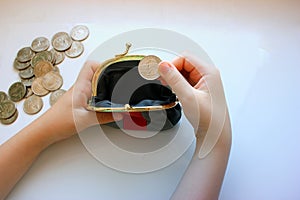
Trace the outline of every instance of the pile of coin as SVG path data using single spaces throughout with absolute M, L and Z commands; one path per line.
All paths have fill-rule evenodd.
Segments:
M 18 112 L 15 103 L 25 99 L 23 106 L 24 112 L 28 114 L 36 114 L 42 109 L 43 105 L 42 97 L 50 93 L 51 93 L 50 100 L 51 107 L 58 99 L 61 96 L 65 93 L 65 90 L 61 89 L 63 82 L 63 78 L 60 74 L 58 66 L 60 64 L 64 61 L 65 57 L 74 58 L 78 57 L 83 53 L 84 49 L 82 42 L 84 40 L 89 36 L 89 29 L 83 25 L 78 25 L 73 28 L 69 34 L 65 32 L 58 32 L 52 37 L 51 42 L 45 37 L 38 37 L 34 39 L 29 47 L 24 47 L 19 50 L 12 66 L 18 71 L 20 77 L 20 81 L 13 83 L 9 88 L 8 95 L 4 92 L 0 91 L 0 122 L 3 124 L 11 124 L 18 118 Z M 53 48 L 49 50 L 51 44 Z

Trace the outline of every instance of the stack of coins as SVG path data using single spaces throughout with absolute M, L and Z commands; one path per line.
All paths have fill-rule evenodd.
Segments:
M 10 124 L 14 122 L 17 118 L 18 116 L 18 112 L 14 103 L 10 100 L 8 98 L 7 94 L 1 91 L 0 92 L 0 122 L 3 124 Z
M 29 47 L 24 47 L 19 50 L 13 64 L 14 68 L 18 71 L 20 80 L 12 84 L 9 89 L 8 94 L 0 91 L 0 122 L 3 124 L 12 124 L 17 118 L 18 112 L 14 103 L 25 99 L 23 106 L 24 112 L 28 114 L 36 114 L 42 109 L 43 105 L 42 97 L 50 93 L 51 93 L 50 100 L 51 107 L 66 90 L 61 89 L 63 82 L 63 78 L 60 74 L 58 66 L 60 64 L 64 61 L 65 57 L 74 58 L 78 57 L 83 53 L 84 49 L 82 42 L 84 40 L 89 36 L 89 31 L 87 27 L 82 25 L 78 25 L 73 28 L 69 34 L 65 32 L 58 32 L 52 37 L 51 42 L 45 37 L 38 37 L 34 39 Z M 52 44 L 53 48 L 49 50 Z

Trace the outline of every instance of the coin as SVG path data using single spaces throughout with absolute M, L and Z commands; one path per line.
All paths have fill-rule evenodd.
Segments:
M 33 92 L 31 88 L 27 88 L 27 89 L 26 93 L 25 98 L 31 97 L 29 96 L 33 95 Z
M 59 90 L 52 92 L 50 96 L 49 101 L 50 105 L 53 106 L 58 100 L 62 95 L 66 93 L 66 90 L 62 89 L 59 89 Z
M 14 103 L 10 100 L 4 100 L 4 101 L 0 103 L 0 119 L 7 119 L 11 117 L 15 112 L 16 108 Z
M 158 71 L 158 65 L 161 61 L 161 59 L 156 56 L 152 55 L 148 55 L 150 56 L 146 56 L 139 62 L 138 67 L 139 74 L 145 79 L 148 80 L 153 80 L 157 79 L 160 75 Z
M 53 71 L 52 71 L 48 73 L 42 77 L 42 86 L 46 89 L 50 91 L 54 91 L 59 89 L 62 85 L 63 84 L 63 80 L 60 74 L 57 73 Z
M 34 82 L 35 77 L 31 77 L 33 78 L 25 79 L 21 79 L 21 82 L 27 87 L 31 87 L 33 80 Z
M 16 120 L 18 117 L 18 110 L 16 109 L 14 114 L 9 118 L 5 119 L 1 119 L 0 122 L 5 125 L 7 125 L 11 124 L 16 121 Z
M 17 55 L 13 62 L 13 68 L 19 71 L 20 81 L 11 85 L 8 92 L 8 96 L 5 92 L 0 91 L 0 103 L 8 101 L 12 102 L 16 102 L 26 98 L 27 99 L 33 95 L 41 97 L 52 91 L 50 100 L 50 104 L 53 105 L 62 94 L 65 93 L 65 90 L 59 90 L 63 83 L 63 79 L 60 73 L 60 69 L 57 65 L 63 62 L 66 56 L 73 58 L 80 56 L 84 51 L 83 44 L 79 42 L 85 40 L 89 35 L 89 28 L 83 25 L 74 26 L 70 32 L 70 36 L 67 32 L 58 32 L 51 38 L 51 42 L 45 37 L 36 37 L 31 43 L 30 47 L 24 47 L 18 50 Z M 14 114 L 4 119 L 0 119 L 0 123 L 5 124 L 11 124 L 18 118 L 18 113 L 16 108 Z M 48 51 L 51 44 L 53 48 Z
M 52 38 L 52 45 L 55 50 L 60 51 L 64 51 L 70 48 L 72 44 L 72 40 L 70 36 L 69 37 L 68 33 L 64 32 L 59 32 L 55 34 Z
M 12 101 L 17 102 L 23 99 L 26 93 L 26 89 L 25 85 L 21 82 L 16 82 L 12 84 L 9 89 L 8 94 L 10 98 Z
M 86 39 L 89 35 L 89 30 L 87 26 L 82 25 L 78 25 L 74 27 L 73 28 L 70 33 L 71 38 L 76 41 L 81 41 Z
M 34 94 L 36 94 L 38 96 L 44 96 L 50 92 L 42 86 L 42 77 L 39 77 L 35 79 L 32 84 L 31 88 Z
M 19 76 L 24 79 L 28 79 L 34 76 L 34 71 L 32 67 L 29 67 L 24 70 L 19 71 Z
M 34 52 L 32 51 L 30 47 L 23 47 L 25 48 L 20 49 L 17 54 L 17 60 L 20 62 L 26 62 L 31 60 L 34 55 Z
M 35 114 L 39 112 L 42 108 L 43 106 L 43 102 L 41 97 L 34 95 L 33 95 L 29 97 L 24 101 L 23 108 L 24 112 L 28 114 Z
M 31 62 L 31 66 L 34 67 L 35 67 L 38 62 L 43 61 L 47 61 L 52 63 L 53 61 L 53 56 L 51 52 L 49 51 L 42 51 L 44 52 L 40 52 L 35 55 L 32 59 Z
M 53 70 L 53 66 L 50 62 L 46 61 L 42 61 L 44 60 L 40 61 L 36 64 L 36 65 L 34 69 L 34 71 L 35 77 L 39 77 L 43 76 L 49 72 Z
M 2 91 L 0 91 L 0 103 L 3 102 L 3 101 L 8 99 L 8 97 L 6 93 Z
M 56 66 L 54 66 L 52 71 L 58 73 L 59 75 L 60 71 L 59 68 Z
M 63 52 L 59 52 L 54 49 L 51 49 L 50 52 L 51 52 L 54 59 L 54 64 L 57 65 L 61 63 L 65 58 L 65 54 Z
M 82 43 L 77 41 L 74 41 L 71 46 L 71 48 L 66 51 L 65 52 L 65 53 L 68 57 L 73 58 L 80 56 L 83 52 L 84 51 L 84 47 Z
M 19 70 L 23 70 L 29 67 L 30 65 L 30 61 L 29 61 L 22 63 L 17 60 L 17 57 L 14 61 L 13 65 L 15 69 Z
M 39 37 L 35 39 L 34 39 L 31 44 L 31 49 L 36 52 L 41 52 L 47 50 L 49 48 L 50 44 L 48 39 L 44 37 Z

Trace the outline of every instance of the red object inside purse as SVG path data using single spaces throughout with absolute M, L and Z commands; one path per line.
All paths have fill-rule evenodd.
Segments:
M 123 128 L 129 130 L 147 130 L 147 122 L 145 118 L 144 118 L 140 112 L 132 112 L 124 114 L 123 117 Z

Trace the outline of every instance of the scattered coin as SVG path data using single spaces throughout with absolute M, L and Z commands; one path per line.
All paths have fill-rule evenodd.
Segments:
M 17 60 L 20 62 L 26 62 L 31 60 L 34 55 L 34 53 L 31 49 L 30 47 L 25 47 L 21 49 L 20 49 L 18 53 L 17 54 Z
M 58 67 L 56 66 L 54 66 L 52 71 L 58 73 L 60 73 L 60 71 Z
M 35 67 L 37 64 L 38 63 L 41 61 L 47 61 L 53 63 L 53 56 L 51 52 L 49 51 L 42 51 L 44 52 L 40 52 L 35 55 L 32 59 L 31 62 L 31 66 L 35 68 Z
M 48 39 L 44 37 L 39 37 L 37 38 L 32 41 L 31 48 L 33 51 L 38 52 L 46 51 L 49 48 L 50 44 Z
M 53 106 L 58 100 L 62 95 L 66 93 L 66 90 L 62 89 L 59 89 L 59 90 L 52 92 L 50 96 L 49 101 L 50 105 Z
M 55 60 L 53 64 L 57 65 L 61 63 L 65 58 L 65 54 L 63 52 L 59 52 L 54 49 L 51 49 L 50 52 L 51 52 L 53 57 L 54 57 L 54 61 Z
M 26 88 L 22 82 L 16 82 L 14 83 L 10 86 L 10 87 L 8 92 L 9 96 L 12 101 L 17 102 L 23 99 L 26 93 Z
M 139 62 L 138 69 L 139 73 L 144 79 L 149 80 L 153 80 L 157 79 L 160 75 L 158 71 L 158 65 L 161 61 L 161 59 L 156 56 L 152 55 L 148 55 L 150 56 L 146 56 Z
M 7 125 L 11 124 L 16 121 L 16 120 L 18 117 L 18 111 L 16 108 L 15 112 L 10 118 L 6 119 L 1 119 L 0 122 L 5 125 Z
M 24 70 L 19 71 L 19 76 L 24 79 L 28 79 L 33 77 L 34 75 L 34 69 L 31 67 L 29 67 Z
M 15 69 L 19 70 L 23 70 L 29 67 L 30 65 L 30 61 L 29 61 L 22 63 L 17 60 L 17 57 L 14 61 L 14 64 L 13 65 Z
M 34 94 L 38 96 L 44 96 L 48 94 L 50 92 L 42 86 L 42 77 L 38 77 L 37 79 L 36 77 L 32 84 L 31 88 Z
M 35 77 L 31 77 L 33 78 L 25 79 L 21 79 L 21 82 L 27 87 L 31 87 L 33 80 L 34 82 Z
M 50 62 L 46 61 L 42 61 L 44 60 L 40 61 L 36 64 L 36 65 L 34 69 L 34 73 L 35 77 L 39 77 L 43 76 L 49 72 L 53 70 L 53 66 Z
M 84 47 L 81 42 L 75 41 L 74 41 L 71 46 L 71 48 L 70 48 L 66 51 L 65 52 L 66 55 L 71 58 L 75 58 L 79 56 L 83 53 L 84 49 Z
M 27 89 L 26 93 L 25 98 L 31 97 L 29 96 L 33 95 L 33 92 L 31 88 L 27 88 Z
M 60 69 L 57 65 L 63 62 L 67 54 L 71 59 L 81 55 L 84 50 L 83 44 L 79 42 L 85 40 L 89 35 L 89 31 L 87 27 L 82 25 L 80 25 L 73 28 L 69 34 L 65 32 L 58 32 L 52 37 L 51 42 L 45 37 L 36 37 L 31 43 L 30 47 L 26 47 L 19 49 L 19 50 L 13 64 L 14 69 L 18 70 L 20 81 L 11 85 L 8 92 L 8 96 L 5 92 L 0 92 L 0 103 L 9 101 L 10 103 L 1 104 L 3 109 L 6 106 L 4 110 L 7 110 L 9 105 L 13 106 L 14 112 L 11 116 L 7 117 L 7 111 L 6 112 L 6 118 L 0 118 L 0 123 L 5 124 L 11 124 L 18 118 L 18 112 L 13 101 L 17 102 L 23 99 L 28 99 L 33 95 L 40 97 L 47 95 L 50 91 L 52 92 L 51 97 L 50 104 L 54 103 L 59 96 L 63 93 L 64 90 L 59 90 L 63 83 L 63 79 L 60 73 Z M 35 101 L 31 101 L 34 107 L 39 107 L 39 105 L 34 105 Z M 53 48 L 48 51 L 51 45 Z
M 16 109 L 15 105 L 12 101 L 8 100 L 4 100 L 4 101 L 0 103 L 0 119 L 7 119 L 11 117 L 15 112 Z
M 8 99 L 8 97 L 6 93 L 2 91 L 0 91 L 0 103 L 3 102 L 3 101 Z
M 60 51 L 64 51 L 70 48 L 72 44 L 72 40 L 68 33 L 64 32 L 59 32 L 55 34 L 52 38 L 52 45 L 55 50 Z
M 33 95 L 29 97 L 24 101 L 23 108 L 24 112 L 28 114 L 35 114 L 39 112 L 42 108 L 43 106 L 43 102 L 41 97 L 34 95 Z
M 77 41 L 81 41 L 86 39 L 89 35 L 89 30 L 87 26 L 82 25 L 78 25 L 76 26 L 71 30 L 70 35 L 73 40 Z
M 62 79 L 61 75 L 55 72 L 52 71 L 48 73 L 42 77 L 42 85 L 45 89 L 49 91 L 53 91 L 57 90 L 61 87 L 63 83 L 63 79 Z

